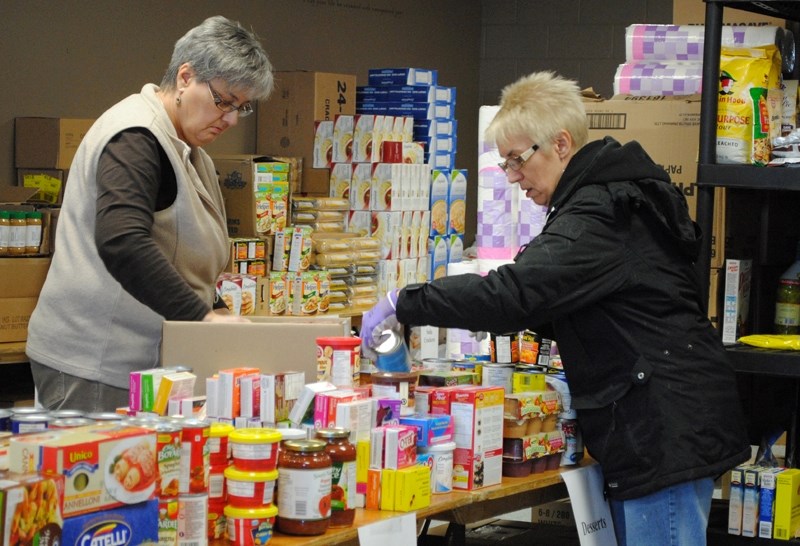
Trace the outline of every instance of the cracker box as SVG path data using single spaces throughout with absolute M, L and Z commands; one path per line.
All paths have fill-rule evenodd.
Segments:
M 0 471 L 0 544 L 10 546 L 34 544 L 41 546 L 57 546 L 61 541 L 63 522 L 61 507 L 63 498 L 64 486 L 63 476 L 52 475 L 44 476 L 36 473 L 28 474 L 20 474 Z
M 63 545 L 101 545 L 106 546 L 132 544 L 159 544 L 159 499 L 153 499 L 146 502 L 133 505 L 128 505 L 96 513 L 68 518 L 64 521 Z
M 453 487 L 457 489 L 472 490 L 500 483 L 502 478 L 503 424 L 504 389 L 500 387 L 486 386 L 466 386 L 454 388 L 451 397 L 450 412 L 454 422 L 456 448 L 454 454 Z
M 104 424 L 98 424 L 74 429 L 53 430 L 13 437 L 9 445 L 9 470 L 21 473 L 48 472 L 64 476 L 63 516 L 68 517 L 146 501 L 154 497 L 157 474 L 156 447 L 156 433 L 143 428 Z

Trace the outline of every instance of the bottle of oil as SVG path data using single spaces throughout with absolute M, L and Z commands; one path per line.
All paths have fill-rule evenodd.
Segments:
M 774 325 L 775 334 L 800 334 L 800 242 L 798 242 L 797 252 L 795 261 L 781 276 L 778 282 L 776 298 L 776 305 Z

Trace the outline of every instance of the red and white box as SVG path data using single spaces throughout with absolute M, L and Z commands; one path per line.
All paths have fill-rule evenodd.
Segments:
M 456 448 L 454 454 L 453 485 L 454 489 L 472 490 L 501 483 L 502 476 L 504 388 L 500 387 L 484 386 L 464 386 L 454 388 L 451 394 L 450 412 L 454 422 Z

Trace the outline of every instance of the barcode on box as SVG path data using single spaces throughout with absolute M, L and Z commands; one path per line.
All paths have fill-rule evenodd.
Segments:
M 623 113 L 587 113 L 588 126 L 591 131 L 591 129 L 604 130 L 622 130 L 626 129 L 627 121 L 627 114 Z

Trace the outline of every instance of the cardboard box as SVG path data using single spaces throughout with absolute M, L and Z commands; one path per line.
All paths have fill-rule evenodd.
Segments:
M 310 169 L 313 157 L 315 121 L 334 121 L 336 115 L 355 115 L 356 76 L 318 72 L 288 71 L 275 73 L 276 91 L 267 101 L 259 103 L 257 125 L 256 152 L 260 154 L 302 157 L 306 166 L 302 172 L 301 191 L 328 195 L 329 173 L 327 169 Z
M 773 531 L 773 538 L 787 541 L 797 536 L 800 531 L 800 469 L 790 468 L 778 474 L 776 480 L 775 509 Z
M 224 369 L 234 366 L 250 366 L 260 368 L 263 373 L 276 373 L 291 370 L 304 372 L 307 380 L 317 377 L 316 337 L 350 336 L 351 318 L 332 316 L 296 317 L 272 317 L 252 316 L 249 323 L 211 323 L 188 321 L 164 321 L 161 353 L 163 366 L 189 365 L 198 379 L 196 386 L 197 395 L 205 395 L 205 379 Z
M 699 145 L 700 101 L 698 96 L 681 96 L 677 97 L 663 96 L 645 97 L 620 95 L 608 100 L 586 100 L 585 105 L 589 124 L 589 140 L 597 140 L 609 135 L 623 144 L 633 140 L 637 140 L 655 162 L 666 170 L 672 181 L 685 195 L 691 218 L 696 219 L 697 197 L 697 164 Z M 712 250 L 711 267 L 722 267 L 724 254 L 724 215 L 725 203 L 724 188 L 715 188 L 714 215 L 712 234 Z
M 15 167 L 20 168 L 59 169 L 64 170 L 69 169 L 78 147 L 83 138 L 95 120 L 91 119 L 50 118 L 45 117 L 17 117 L 15 121 Z
M 748 333 L 748 325 L 750 294 L 752 270 L 752 260 L 725 259 L 725 285 L 723 298 L 722 332 L 722 343 L 731 344 L 736 343 L 738 338 Z
M 36 304 L 50 265 L 50 257 L 18 258 L 0 258 L 0 342 L 25 341 L 27 337 L 27 325 Z
M 270 169 L 271 164 L 285 165 L 268 156 L 250 155 L 222 155 L 212 157 L 219 175 L 221 191 L 224 197 L 229 237 L 263 237 L 271 234 L 276 229 L 282 229 L 287 224 L 289 187 L 288 176 L 286 181 L 275 180 L 276 176 Z M 262 188 L 266 191 L 255 191 Z
M 19 168 L 17 171 L 17 185 L 28 188 L 34 188 L 37 190 L 31 199 L 37 201 L 42 201 L 52 204 L 60 204 L 63 198 L 64 183 L 66 180 L 66 171 L 58 169 L 41 169 Z

